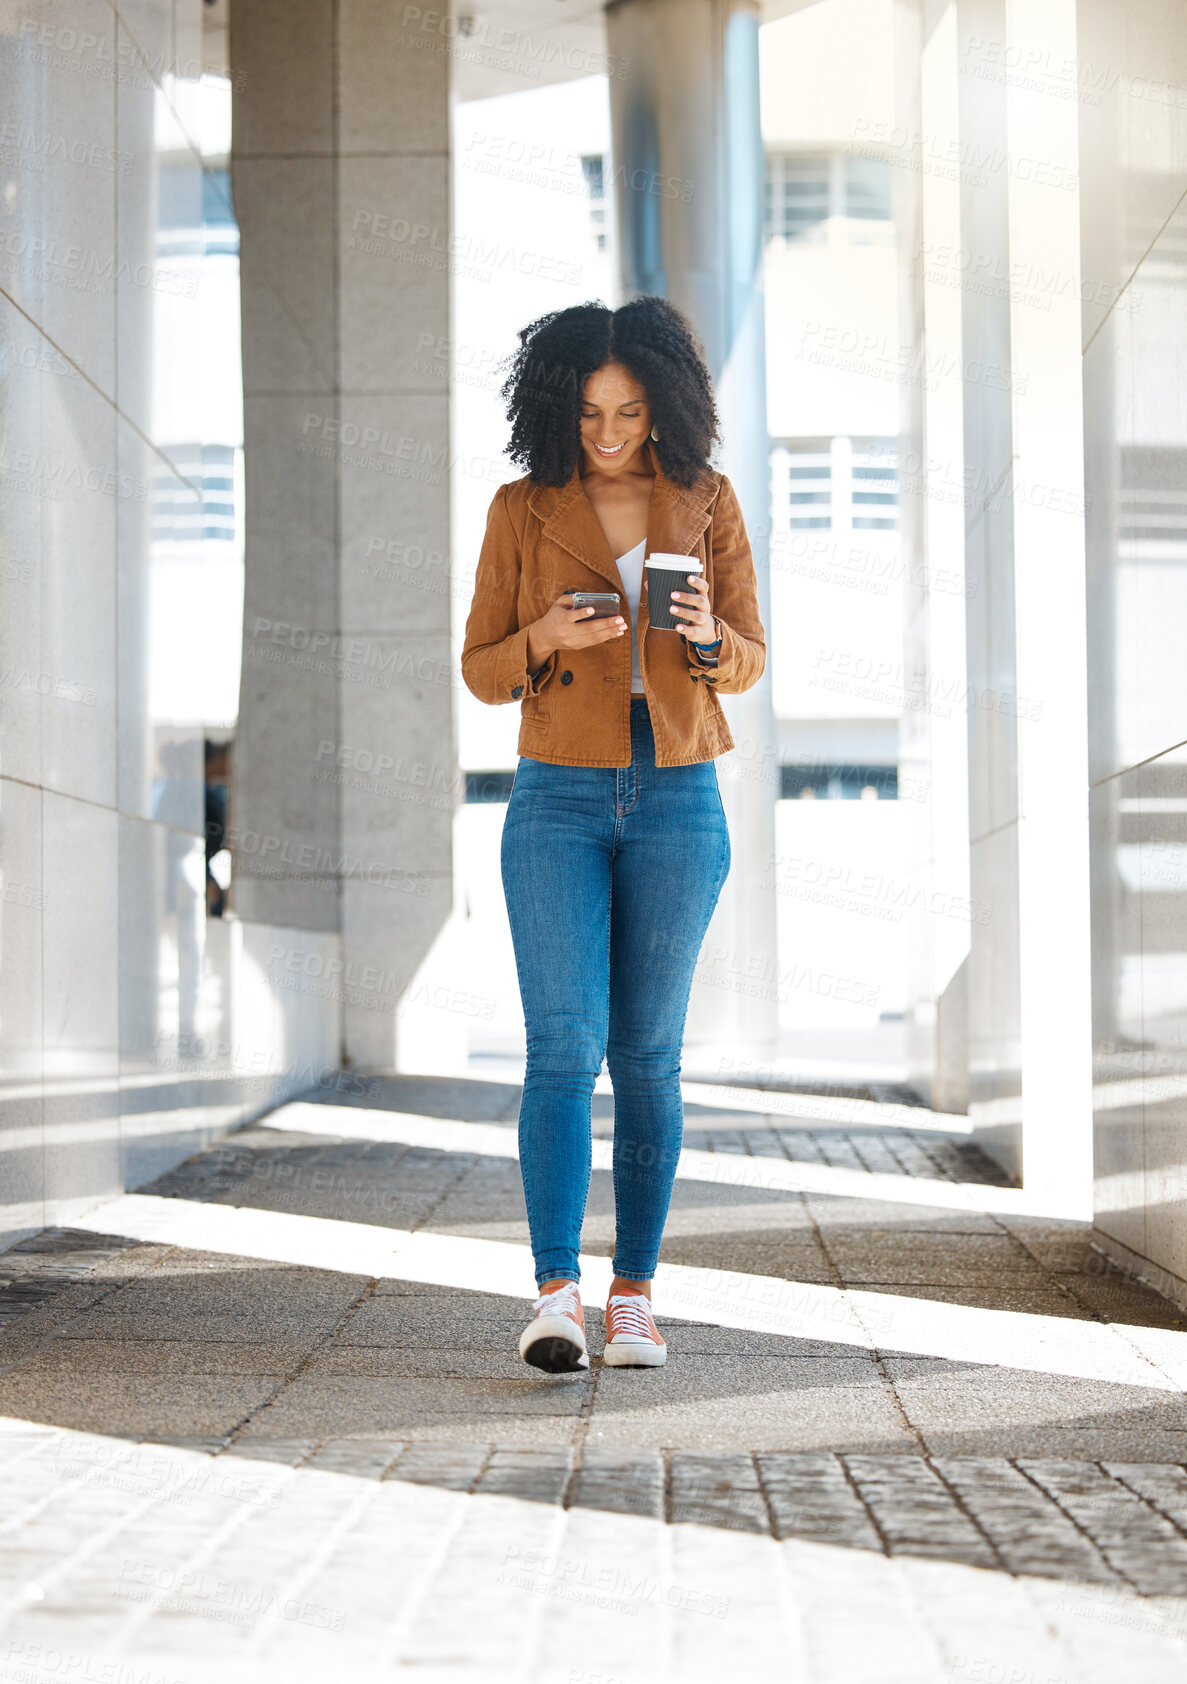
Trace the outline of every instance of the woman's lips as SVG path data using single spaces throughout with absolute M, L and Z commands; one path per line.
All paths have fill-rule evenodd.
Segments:
M 616 446 L 608 449 L 595 443 L 594 447 L 597 452 L 604 456 L 613 456 L 619 454 L 625 447 L 626 440 Z

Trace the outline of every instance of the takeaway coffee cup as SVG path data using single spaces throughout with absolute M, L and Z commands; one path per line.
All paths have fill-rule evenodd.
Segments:
M 673 614 L 670 594 L 673 590 L 689 592 L 692 588 L 687 581 L 687 575 L 702 573 L 702 565 L 697 557 L 667 553 L 654 553 L 646 558 L 648 578 L 648 605 L 649 627 L 657 629 L 674 629 L 688 622 Z

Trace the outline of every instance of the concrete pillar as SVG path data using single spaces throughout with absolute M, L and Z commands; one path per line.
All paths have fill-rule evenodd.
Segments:
M 905 0 L 896 9 L 896 81 L 899 131 L 914 138 L 910 159 L 896 173 L 901 342 L 914 348 L 913 377 L 902 385 L 900 437 L 900 505 L 907 576 L 904 595 L 904 689 L 912 701 L 900 723 L 900 793 L 907 832 L 907 869 L 911 892 L 906 912 L 908 1080 L 929 1105 L 944 1112 L 965 1112 L 968 1105 L 968 962 L 973 918 L 981 909 L 970 909 L 968 750 L 964 694 L 967 683 L 964 549 L 962 320 L 960 287 L 929 254 L 960 250 L 961 198 L 960 172 L 924 167 L 923 136 L 934 155 L 959 156 L 958 66 L 956 0 Z
M 231 820 L 235 908 L 243 919 L 289 932 L 272 947 L 276 987 L 327 991 L 340 1009 L 342 1057 L 357 1068 L 399 1068 L 407 989 L 452 906 L 451 832 L 456 783 L 450 651 L 447 359 L 422 354 L 448 335 L 449 221 L 448 54 L 438 33 L 401 28 L 402 9 L 376 0 L 257 0 L 231 10 L 231 70 L 234 81 L 233 191 L 241 238 L 247 526 L 243 680 Z M 304 935 L 340 932 L 340 961 Z
M 765 382 L 764 301 L 761 289 L 765 163 L 759 119 L 758 7 L 754 0 L 613 0 L 606 10 L 608 50 L 613 60 L 630 63 L 630 75 L 610 78 L 613 180 L 622 296 L 655 293 L 668 297 L 695 324 L 717 389 L 723 435 L 722 464 L 739 494 L 753 548 L 764 625 L 770 629 L 768 554 L 770 517 Z M 689 1043 L 725 1043 L 750 1060 L 771 1057 L 777 1046 L 779 977 L 771 855 L 775 846 L 774 809 L 780 773 L 769 670 L 755 688 L 741 696 L 721 696 L 738 751 L 718 762 L 733 848 L 732 869 L 706 940 L 689 1015 Z
M 1072 64 L 1077 54 L 1075 0 L 958 0 L 963 250 L 977 263 L 976 281 L 963 289 L 965 505 L 968 632 L 971 900 L 986 916 L 973 919 L 970 962 L 970 1110 L 982 1138 L 1056 1214 L 1091 1216 L 1092 1138 L 1086 608 L 1078 124 L 1076 102 L 1053 97 L 1043 83 L 1003 76 L 1003 63 Z M 1017 276 L 1056 277 L 1055 286 L 1018 284 Z

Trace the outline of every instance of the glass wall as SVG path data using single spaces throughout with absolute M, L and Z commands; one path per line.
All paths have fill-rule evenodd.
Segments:
M 1187 1303 L 1187 763 L 1182 638 L 1187 608 L 1187 328 L 1183 308 L 1187 234 L 1183 189 L 1187 166 L 1187 42 L 1162 11 L 1138 4 L 1085 8 L 1084 59 L 1095 67 L 1090 98 L 1082 99 L 1085 419 L 1088 514 L 1095 1151 L 1098 1225 L 1110 1241 L 1138 1257 L 1156 1285 Z
M 203 1050 L 227 1035 L 232 954 L 207 866 L 208 791 L 231 749 L 238 701 L 242 600 L 242 455 L 236 234 L 226 171 L 231 111 L 216 10 L 192 0 L 138 6 L 134 24 L 100 0 L 10 6 L 0 44 L 0 175 L 0 507 L 0 839 L 4 848 L 0 907 L 0 1239 L 60 1220 L 185 1153 L 242 1105 L 243 1094 L 193 1084 Z

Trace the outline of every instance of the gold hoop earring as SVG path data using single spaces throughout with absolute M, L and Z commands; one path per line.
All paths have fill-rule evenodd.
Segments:
M 650 431 L 650 436 L 652 440 L 659 443 L 659 435 L 654 425 L 653 425 Z

